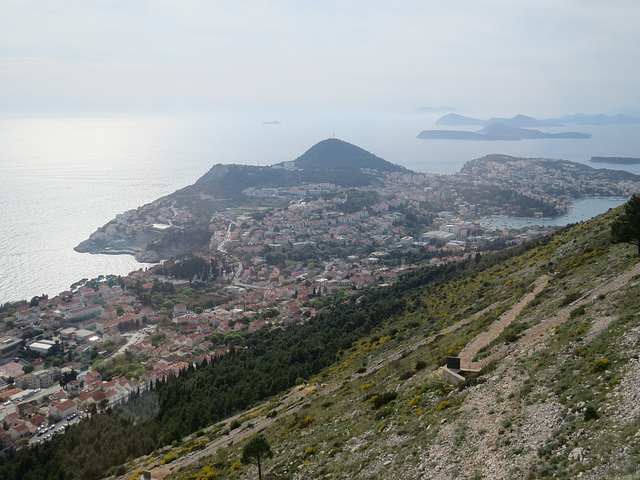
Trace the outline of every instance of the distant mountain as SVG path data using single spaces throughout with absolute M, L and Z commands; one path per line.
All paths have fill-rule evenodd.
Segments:
M 591 138 L 590 134 L 574 132 L 549 133 L 528 129 L 515 127 L 498 123 L 493 123 L 478 132 L 479 133 L 491 136 L 495 139 L 510 140 L 532 139 L 553 138 L 563 138 L 584 139 Z
M 576 132 L 548 133 L 535 130 L 514 127 L 498 123 L 493 123 L 476 132 L 461 131 L 453 130 L 425 130 L 419 133 L 417 138 L 422 139 L 474 140 L 485 140 L 489 141 L 506 140 L 540 139 L 547 138 L 559 138 L 586 139 L 592 136 L 584 133 Z
M 496 117 L 485 120 L 453 114 L 449 114 L 442 117 L 435 122 L 439 125 L 456 126 L 485 126 L 497 123 L 513 127 L 548 127 L 563 126 L 555 120 L 539 120 L 532 117 L 521 115 L 517 115 L 511 118 L 504 118 Z
M 492 118 L 487 121 L 487 125 L 498 123 L 513 127 L 555 127 L 563 125 L 554 120 L 539 120 L 535 118 L 518 114 L 511 118 L 504 118 L 496 117 Z
M 486 121 L 470 117 L 468 117 L 452 113 L 445 115 L 436 121 L 436 125 L 457 126 L 482 126 L 486 125 Z
M 591 125 L 595 126 L 610 125 L 625 125 L 640 124 L 640 118 L 621 114 L 610 116 L 604 114 L 586 115 L 578 113 L 573 115 L 565 115 L 559 118 L 541 120 L 531 117 L 523 115 L 517 115 L 511 118 L 507 118 L 495 117 L 485 120 L 453 114 L 449 114 L 445 115 L 436 121 L 436 125 L 457 126 L 485 126 L 496 123 L 500 123 L 508 126 L 517 127 L 557 127 L 566 124 Z
M 362 169 L 374 169 L 380 172 L 391 172 L 406 171 L 405 167 L 393 164 L 361 148 L 344 141 L 332 138 L 321 141 L 312 147 L 294 161 L 295 167 L 304 170 L 321 170 L 344 171 L 358 172 Z M 282 163 L 280 165 L 284 166 L 286 164 Z

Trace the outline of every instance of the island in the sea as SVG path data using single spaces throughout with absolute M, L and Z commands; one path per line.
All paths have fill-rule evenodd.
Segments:
M 549 138 L 588 139 L 592 135 L 578 132 L 570 132 L 548 133 L 537 130 L 515 127 L 499 123 L 493 123 L 476 132 L 453 130 L 424 130 L 418 134 L 417 138 L 422 139 L 470 140 L 484 140 L 495 141 L 504 140 L 511 141 L 527 139 L 545 139 Z
M 519 114 L 511 118 L 493 117 L 485 120 L 452 113 L 443 116 L 436 121 L 436 124 L 448 126 L 486 126 L 492 124 L 499 123 L 514 127 L 558 127 L 568 124 L 573 124 L 593 126 L 616 125 L 635 125 L 640 124 L 640 118 L 621 114 L 611 116 L 603 114 L 587 115 L 581 114 L 567 115 L 557 118 L 540 120 L 532 117 Z
M 604 163 L 624 165 L 631 165 L 640 164 L 640 158 L 634 157 L 610 157 L 596 156 L 592 156 L 590 161 L 596 163 Z

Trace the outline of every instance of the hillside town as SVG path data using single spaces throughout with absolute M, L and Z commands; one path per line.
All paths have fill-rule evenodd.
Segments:
M 3 306 L 0 317 L 0 450 L 45 440 L 84 415 L 96 414 L 163 379 L 191 368 L 199 368 L 241 344 L 243 339 L 263 329 L 287 328 L 314 316 L 328 302 L 339 302 L 367 287 L 383 288 L 415 269 L 457 262 L 552 232 L 551 228 L 489 231 L 479 225 L 484 216 L 512 214 L 516 206 L 477 193 L 486 187 L 505 185 L 522 196 L 564 212 L 573 200 L 590 196 L 629 196 L 640 191 L 640 183 L 627 180 L 594 180 L 592 172 L 537 162 L 523 170 L 521 159 L 471 164 L 456 176 L 397 172 L 377 175 L 381 186 L 346 188 L 329 183 L 306 184 L 295 187 L 249 188 L 242 192 L 245 197 L 274 197 L 286 200 L 283 208 L 255 209 L 234 208 L 213 213 L 209 219 L 210 244 L 202 251 L 121 277 L 108 276 L 81 281 L 55 296 L 44 296 Z M 120 216 L 98 233 L 113 245 L 139 233 L 151 243 L 169 231 L 186 227 L 194 216 L 187 207 L 167 206 L 167 198 Z M 194 258 L 205 268 L 181 275 L 170 268 Z M 468 201 L 473 186 L 475 203 Z M 531 214 L 542 218 L 541 210 Z

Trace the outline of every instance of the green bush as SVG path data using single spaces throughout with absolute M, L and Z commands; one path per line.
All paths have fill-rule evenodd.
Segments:
M 596 420 L 600 417 L 597 411 L 593 406 L 589 405 L 590 406 L 587 406 L 584 412 L 584 419 L 585 421 Z
M 374 397 L 373 398 L 373 409 L 378 409 L 397 398 L 397 392 L 386 392 Z
M 570 319 L 574 319 L 585 314 L 586 310 L 586 309 L 585 305 L 581 305 L 570 312 Z
M 593 368 L 594 372 L 601 372 L 606 370 L 609 364 L 609 360 L 605 358 L 601 358 L 593 362 Z

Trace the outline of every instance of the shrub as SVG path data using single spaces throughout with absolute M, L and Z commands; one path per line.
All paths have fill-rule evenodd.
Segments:
M 586 309 L 585 305 L 581 305 L 570 312 L 570 319 L 574 319 L 585 314 L 586 310 Z
M 378 409 L 397 398 L 397 392 L 385 392 L 377 396 L 372 397 L 373 409 Z
M 561 307 L 567 306 L 577 300 L 581 297 L 581 294 L 577 292 L 572 292 L 564 297 L 564 298 L 561 302 Z
M 413 376 L 415 374 L 411 371 L 406 371 L 399 376 L 399 380 L 407 380 Z
M 440 403 L 436 409 L 439 410 L 443 410 L 449 407 L 450 406 L 450 402 L 445 400 Z
M 425 369 L 427 366 L 426 362 L 421 360 L 420 360 L 418 361 L 417 361 L 415 366 L 415 370 L 418 371 Z
M 164 458 L 159 464 L 162 465 L 170 463 L 174 461 L 178 458 L 178 455 L 176 454 L 170 454 L 165 457 Z
M 602 371 L 606 370 L 609 364 L 609 360 L 606 358 L 602 358 L 593 362 L 593 368 L 594 372 L 602 372 Z
M 593 406 L 589 405 L 590 406 L 587 406 L 584 412 L 584 419 L 585 421 L 596 420 L 599 418 L 599 414 Z

